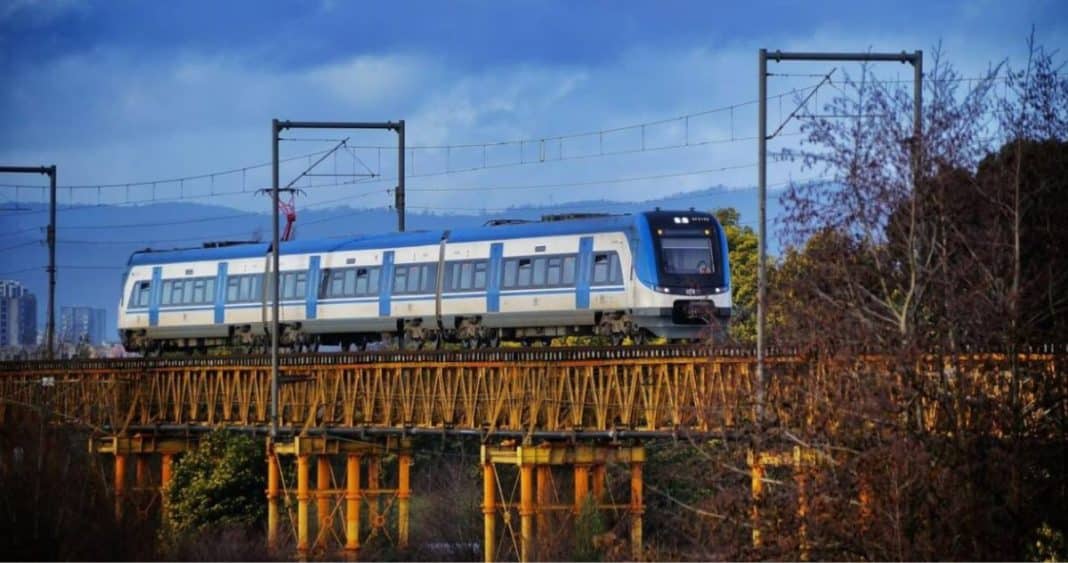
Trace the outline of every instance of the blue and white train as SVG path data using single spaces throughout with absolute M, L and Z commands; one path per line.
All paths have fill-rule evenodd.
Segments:
M 408 347 L 425 343 L 461 342 L 468 346 L 496 346 L 502 340 L 535 341 L 576 334 L 602 334 L 618 345 L 627 335 L 639 344 L 652 334 L 673 340 L 698 338 L 710 324 L 729 317 L 732 305 L 727 243 L 722 227 L 712 215 L 694 211 L 656 211 L 630 215 L 592 215 L 548 216 L 537 222 L 499 222 L 478 228 L 400 233 L 344 239 L 283 242 L 280 255 L 280 343 L 289 348 L 317 349 L 320 344 L 363 347 L 385 341 Z M 263 242 L 206 248 L 135 252 L 129 260 L 119 305 L 118 326 L 126 349 L 153 352 L 170 349 L 197 350 L 220 346 L 249 350 L 263 346 L 270 323 L 270 245 Z

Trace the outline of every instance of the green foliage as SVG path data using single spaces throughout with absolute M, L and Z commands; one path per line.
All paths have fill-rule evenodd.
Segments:
M 748 343 L 756 341 L 756 300 L 758 255 L 759 251 L 757 235 L 751 227 L 741 225 L 739 212 L 733 208 L 721 208 L 713 212 L 724 228 L 727 239 L 731 273 L 733 311 L 730 332 L 735 339 Z
M 591 496 L 586 499 L 576 520 L 575 529 L 575 546 L 572 555 L 572 561 L 600 561 L 602 557 L 596 539 L 607 530 L 604 519 L 593 500 Z
M 164 543 L 174 546 L 201 533 L 229 528 L 248 528 L 261 525 L 265 521 L 266 504 L 264 496 L 266 467 L 263 445 L 245 435 L 224 431 L 216 431 L 204 437 L 197 449 L 183 456 L 175 466 L 171 484 L 165 492 L 166 524 L 162 532 Z
M 1050 527 L 1048 523 L 1043 523 L 1043 525 L 1033 533 L 1033 540 L 1027 547 L 1027 558 L 1032 561 L 1042 561 L 1046 562 L 1061 561 L 1068 559 L 1068 545 L 1065 541 L 1064 534 Z

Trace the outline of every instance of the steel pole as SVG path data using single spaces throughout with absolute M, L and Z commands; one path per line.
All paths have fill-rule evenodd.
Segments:
M 914 189 L 918 189 L 918 184 L 921 172 L 922 144 L 922 88 L 923 66 L 923 55 L 921 50 L 916 50 L 913 56 L 912 63 L 914 70 L 914 129 L 913 133 L 914 141 L 913 145 L 914 171 Z
M 55 258 L 56 250 L 56 216 L 57 184 L 56 165 L 47 168 L 47 173 L 50 177 L 50 209 L 49 214 L 50 218 L 47 233 L 47 240 L 49 248 L 49 264 L 48 269 L 49 279 L 48 316 L 46 333 L 47 341 L 47 354 L 49 359 L 54 358 L 55 323 L 55 302 L 56 268 Z
M 758 422 L 762 422 L 766 384 L 765 363 L 766 297 L 766 175 L 767 107 L 767 49 L 760 49 L 758 57 L 758 129 L 757 133 L 758 143 L 758 198 L 759 202 L 758 259 L 758 280 L 757 303 L 758 314 L 757 331 L 757 373 L 758 385 L 756 393 L 757 415 Z
M 405 232 L 405 125 L 405 120 L 400 120 L 396 129 L 398 136 L 398 183 L 395 198 L 395 205 L 397 209 L 398 217 L 398 228 L 399 232 Z
M 278 424 L 279 347 L 279 243 L 279 143 L 280 121 L 275 118 L 272 122 L 272 266 L 271 284 L 272 288 L 271 349 L 271 418 L 270 435 L 272 439 L 277 438 Z

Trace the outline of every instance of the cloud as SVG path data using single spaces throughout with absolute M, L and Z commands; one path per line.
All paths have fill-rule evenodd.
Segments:
M 0 93 L 0 117 L 7 123 L 0 144 L 0 159 L 23 162 L 57 162 L 65 183 L 133 181 L 233 168 L 269 160 L 269 119 L 369 121 L 407 119 L 409 145 L 476 144 L 530 138 L 530 144 L 416 150 L 409 162 L 409 205 L 446 208 L 494 208 L 552 199 L 556 202 L 603 198 L 637 200 L 715 185 L 752 186 L 755 180 L 755 113 L 756 77 L 756 55 L 758 47 L 804 50 L 928 49 L 939 37 L 918 31 L 869 33 L 830 25 L 807 33 L 783 33 L 721 44 L 635 45 L 621 49 L 616 57 L 594 63 L 526 62 L 460 66 L 443 53 L 350 53 L 333 60 L 277 69 L 249 50 L 209 53 L 187 50 L 144 53 L 113 47 L 74 53 L 19 72 Z M 1018 42 L 1009 45 L 999 36 L 985 41 L 953 28 L 944 36 L 947 56 L 968 73 L 1021 47 L 1027 28 L 1020 28 Z M 383 181 L 360 187 L 310 190 L 304 201 L 310 205 L 354 193 L 353 205 L 386 205 L 391 182 Z M 724 168 L 722 172 L 643 181 L 577 186 L 573 183 Z M 416 192 L 417 188 L 544 185 L 570 184 L 554 188 L 525 190 Z M 775 76 L 768 86 L 771 93 L 809 86 L 819 78 Z M 782 96 L 769 104 L 769 123 L 772 129 L 791 111 L 795 96 Z M 616 132 L 615 128 L 734 104 L 732 109 Z M 769 183 L 812 175 L 790 165 L 771 164 Z M 354 144 L 393 144 L 392 135 L 353 132 Z M 827 65 L 777 65 L 776 73 L 824 73 Z M 211 201 L 261 210 L 261 201 L 244 196 Z M 181 189 L 208 194 L 213 188 L 204 181 L 191 186 L 160 186 L 160 193 Z M 326 147 L 291 143 L 283 145 L 283 157 Z M 250 187 L 267 184 L 266 170 L 258 169 L 242 178 Z M 359 154 L 364 163 L 377 171 L 379 154 L 374 151 Z M 308 162 L 300 161 L 283 168 L 283 178 L 295 176 Z M 602 130 L 607 133 L 554 141 L 555 136 Z M 769 144 L 773 151 L 798 140 L 788 135 Z M 394 155 L 385 150 L 382 174 L 389 176 Z M 888 64 L 886 72 L 912 76 L 909 68 Z M 1062 46 L 1065 36 L 1056 34 L 1048 46 Z M 602 150 L 624 154 L 586 159 Z M 381 193 L 359 200 L 354 195 L 377 189 Z M 681 144 L 691 147 L 644 151 Z M 218 182 L 238 182 L 234 175 Z

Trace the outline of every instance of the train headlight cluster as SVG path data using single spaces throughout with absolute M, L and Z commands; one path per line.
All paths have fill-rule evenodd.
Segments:
M 685 217 L 674 217 L 673 219 L 675 224 L 689 224 L 689 218 Z

